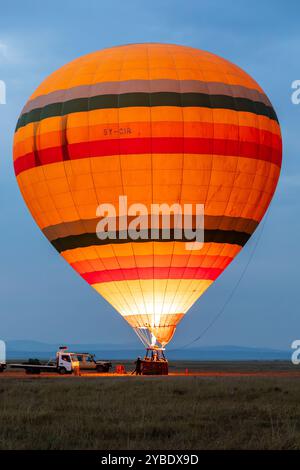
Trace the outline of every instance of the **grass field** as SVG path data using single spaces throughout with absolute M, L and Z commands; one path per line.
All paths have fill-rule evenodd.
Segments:
M 215 378 L 190 377 L 95 377 L 86 379 L 82 377 L 57 378 L 13 379 L 5 378 L 3 373 L 0 383 L 0 449 L 158 449 L 162 450 L 205 449 L 300 449 L 300 378 L 221 377 Z

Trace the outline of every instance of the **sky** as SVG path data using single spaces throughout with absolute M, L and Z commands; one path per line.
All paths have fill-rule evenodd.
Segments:
M 191 309 L 179 326 L 171 347 L 181 347 L 200 335 L 227 304 L 222 314 L 195 345 L 236 345 L 268 348 L 289 349 L 292 341 L 300 338 L 299 285 L 299 252 L 298 239 L 300 228 L 300 171 L 298 130 L 300 122 L 300 105 L 293 105 L 291 99 L 291 83 L 300 78 L 299 57 L 300 36 L 299 21 L 300 6 L 298 1 L 273 1 L 155 0 L 150 1 L 135 0 L 107 2 L 92 0 L 54 0 L 43 2 L 32 0 L 11 2 L 0 2 L 0 79 L 6 83 L 7 90 L 6 105 L 0 105 L 0 200 L 1 220 L 0 243 L 0 338 L 6 340 L 26 339 L 52 343 L 56 342 L 122 344 L 136 347 L 140 342 L 123 319 L 67 265 L 41 233 L 28 211 L 17 186 L 12 165 L 12 144 L 15 125 L 22 108 L 33 91 L 49 74 L 66 63 L 84 54 L 100 49 L 121 44 L 141 42 L 162 42 L 188 45 L 215 53 L 239 65 L 259 83 L 268 95 L 278 115 L 283 135 L 283 165 L 280 181 L 263 228 L 259 228 L 238 257 Z M 250 263 L 240 282 L 240 276 Z

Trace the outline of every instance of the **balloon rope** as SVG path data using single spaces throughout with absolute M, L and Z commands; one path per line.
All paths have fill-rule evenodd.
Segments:
M 248 260 L 236 284 L 220 310 L 218 313 L 201 333 L 201 334 L 192 341 L 180 347 L 176 348 L 176 350 L 181 349 L 188 347 L 203 338 L 203 337 L 207 332 L 216 322 L 221 316 L 232 299 L 246 273 L 249 266 L 252 260 L 257 248 L 263 232 L 265 226 L 269 211 L 268 210 L 261 226 L 261 229 L 253 248 Z

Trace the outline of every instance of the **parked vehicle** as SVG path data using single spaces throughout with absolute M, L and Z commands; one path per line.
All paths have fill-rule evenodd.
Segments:
M 30 359 L 26 362 L 22 363 L 9 364 L 9 367 L 15 369 L 23 369 L 28 374 L 39 374 L 42 372 L 51 373 L 68 374 L 80 371 L 81 370 L 93 371 L 103 373 L 108 372 L 112 366 L 111 362 L 96 360 L 94 355 L 89 353 L 76 353 L 68 351 L 66 345 L 59 348 L 54 359 L 50 359 L 47 363 L 42 363 L 37 359 Z M 6 367 L 6 363 L 0 363 L 0 372 L 3 372 Z
M 104 373 L 105 372 L 109 372 L 109 371 L 112 366 L 111 362 L 105 361 L 96 360 L 95 355 L 88 353 L 83 353 L 77 352 L 75 353 L 79 363 L 80 370 L 93 370 L 95 371 Z
M 14 364 L 9 365 L 10 368 L 19 369 L 23 369 L 29 374 L 39 374 L 42 372 L 49 372 L 47 373 L 55 372 L 63 375 L 68 373 L 70 374 L 79 369 L 79 363 L 76 354 L 66 351 L 67 347 L 60 347 L 58 352 L 56 353 L 56 357 L 54 360 L 50 360 L 47 364 L 43 364 L 38 360 L 30 360 L 26 363 Z

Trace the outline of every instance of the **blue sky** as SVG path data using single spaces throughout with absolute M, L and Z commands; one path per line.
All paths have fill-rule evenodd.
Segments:
M 300 107 L 291 103 L 291 82 L 300 78 L 298 55 L 300 43 L 299 17 L 300 7 L 298 2 L 185 0 L 120 1 L 72 0 L 43 2 L 30 0 L 25 2 L 13 0 L 0 6 L 0 80 L 5 80 L 7 87 L 7 105 L 0 105 L 0 208 L 1 212 L 0 253 L 0 339 L 31 339 L 48 342 L 123 343 L 139 345 L 135 335 L 116 312 L 73 272 L 42 235 L 32 219 L 19 192 L 12 166 L 12 142 L 15 124 L 22 108 L 31 93 L 47 75 L 67 62 L 85 53 L 119 44 L 138 42 L 163 42 L 183 44 L 207 50 L 227 58 L 243 68 L 259 82 L 270 98 L 278 114 L 282 129 L 284 148 L 283 168 L 280 182 L 255 254 L 237 291 L 221 317 L 206 334 L 199 344 L 219 345 L 224 344 L 281 348 L 288 349 L 292 341 L 300 336 L 300 327 L 298 274 L 299 254 L 298 244 L 300 201 L 300 172 L 298 132 L 300 121 Z M 239 256 L 197 303 L 179 326 L 172 347 L 187 343 L 200 333 L 219 312 L 238 280 L 259 234 L 259 229 Z

